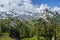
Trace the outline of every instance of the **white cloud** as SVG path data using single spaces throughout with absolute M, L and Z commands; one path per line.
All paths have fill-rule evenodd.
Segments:
M 47 9 L 48 9 L 52 11 L 58 11 L 59 12 L 60 11 L 60 7 L 54 7 L 52 8 L 46 4 L 41 4 L 39 8 L 36 8 L 37 12 L 41 13 L 45 12 L 42 10 Z
M 46 4 L 41 4 L 39 9 L 41 10 L 48 9 L 50 7 Z
M 39 12 L 43 12 L 44 9 L 49 9 L 49 6 L 46 4 L 41 4 L 39 8 L 35 9 Z
M 59 11 L 60 9 L 60 7 L 55 7 L 51 9 L 47 4 L 41 4 L 40 7 L 34 7 L 37 5 L 34 6 L 31 2 L 33 1 L 29 0 L 0 0 L 0 11 L 7 11 L 12 10 L 17 11 L 18 14 L 20 12 L 22 15 L 24 12 L 24 11 L 37 12 L 44 12 L 39 10 L 50 9 L 55 11 Z
M 0 7 L 0 11 L 4 11 L 4 12 L 12 10 L 11 11 L 15 10 L 13 11 L 15 11 L 20 14 L 24 14 L 24 11 L 36 12 L 36 8 L 34 6 L 31 2 L 33 1 L 30 0 L 0 0 Z M 2 4 L 3 6 L 2 8 L 1 6 Z
M 50 9 L 53 11 L 60 11 L 60 7 L 55 7 Z

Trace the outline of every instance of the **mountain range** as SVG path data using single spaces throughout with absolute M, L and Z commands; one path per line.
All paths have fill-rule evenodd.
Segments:
M 60 13 L 56 11 L 52 11 L 48 9 L 40 10 L 40 12 L 36 12 L 36 13 L 30 12 L 30 11 L 24 11 L 24 12 L 22 12 L 20 11 L 20 12 L 17 12 L 17 11 L 8 11 L 8 12 L 3 12 L 3 11 L 0 11 L 0 17 L 1 19 L 6 19 L 6 18 L 17 18 L 21 20 L 38 20 L 39 18 L 41 18 L 48 22 L 48 20 L 47 20 L 48 18 L 56 17 L 60 15 Z M 21 12 L 21 13 L 20 13 Z M 22 14 L 23 13 L 23 14 Z

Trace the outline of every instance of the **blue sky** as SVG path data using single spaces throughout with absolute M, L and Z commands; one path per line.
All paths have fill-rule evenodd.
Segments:
M 60 7 L 60 0 L 32 0 L 32 3 L 35 5 L 46 4 L 51 7 L 56 7 L 54 6 Z

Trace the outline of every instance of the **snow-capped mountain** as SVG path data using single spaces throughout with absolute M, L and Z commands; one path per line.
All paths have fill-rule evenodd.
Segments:
M 45 10 L 40 10 L 40 16 L 39 13 L 36 17 L 37 19 L 41 18 L 48 22 L 47 18 L 50 17 L 48 18 L 52 18 L 60 15 L 57 11 L 52 11 L 48 9 L 43 9 Z
M 56 11 L 56 9 L 58 10 L 59 8 L 56 7 L 55 8 L 50 8 L 47 4 L 41 4 L 41 5 L 39 5 L 39 7 L 37 7 L 37 5 L 32 4 L 32 0 L 2 0 L 2 1 L 0 1 L 0 18 L 2 18 L 2 19 L 6 19 L 6 18 L 19 18 L 19 19 L 25 19 L 26 20 L 26 19 L 39 19 L 39 18 L 43 18 L 44 20 L 46 20 L 46 18 L 49 16 L 50 18 L 57 15 L 60 15 L 60 13 L 57 12 L 55 12 Z M 51 9 L 51 10 L 50 10 Z M 55 10 L 54 10 L 55 9 Z M 53 10 L 54 10 L 54 11 Z
M 28 18 L 28 19 L 32 18 L 30 19 L 35 18 L 33 17 L 37 14 L 36 13 L 28 12 L 30 11 L 20 12 L 22 13 L 15 11 L 14 11 L 2 12 L 0 10 L 0 18 L 4 19 L 7 18 L 23 18 L 21 19 Z
M 20 12 L 14 11 L 2 12 L 0 10 L 0 18 L 4 19 L 7 18 L 13 18 L 26 19 L 36 19 L 43 18 L 44 20 L 49 21 L 45 19 L 47 19 L 47 17 L 51 17 L 50 18 L 54 16 L 60 15 L 58 12 L 49 10 L 47 9 L 43 9 L 45 10 L 40 10 L 40 12 L 32 13 L 34 12 L 26 11 L 23 12 L 21 10 Z

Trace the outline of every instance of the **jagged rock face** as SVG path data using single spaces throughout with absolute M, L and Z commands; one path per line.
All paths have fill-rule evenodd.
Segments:
M 26 19 L 37 19 L 41 18 L 47 21 L 48 21 L 47 18 L 48 17 L 50 17 L 51 19 L 51 17 L 60 15 L 59 13 L 55 11 L 56 12 L 46 9 L 42 10 L 43 11 L 42 13 L 40 9 L 40 13 L 38 12 L 35 13 L 28 11 L 23 12 L 23 14 L 19 13 L 21 12 L 14 11 L 2 12 L 0 10 L 0 18 L 4 19 L 7 18 L 18 18 L 23 20 Z
M 41 18 L 48 22 L 48 18 L 51 18 L 56 17 L 60 15 L 57 11 L 53 11 L 47 9 L 41 10 L 43 11 L 42 13 L 40 9 L 40 15 L 39 13 L 36 17 L 37 21 L 40 17 Z
M 21 19 L 26 18 L 33 18 L 35 16 L 35 12 L 34 14 L 31 12 L 24 12 L 24 14 L 19 13 L 12 11 L 8 11 L 10 12 L 0 12 L 0 18 L 23 18 Z

